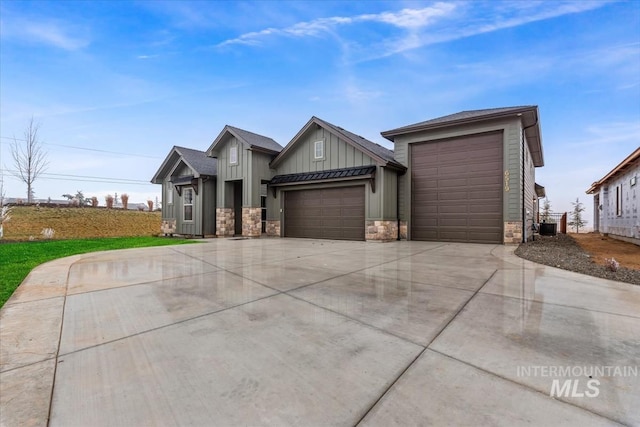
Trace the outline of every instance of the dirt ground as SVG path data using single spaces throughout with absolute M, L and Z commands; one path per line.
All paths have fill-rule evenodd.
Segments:
M 603 236 L 598 233 L 581 233 L 579 234 L 572 233 L 570 234 L 583 249 L 591 255 L 593 260 L 598 264 L 605 265 L 605 258 L 614 258 L 619 262 L 621 266 L 632 269 L 640 270 L 640 246 L 630 243 Z

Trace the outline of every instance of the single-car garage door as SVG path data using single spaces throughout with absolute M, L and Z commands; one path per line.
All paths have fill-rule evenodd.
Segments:
M 444 140 L 414 144 L 411 147 L 412 209 L 411 238 L 415 240 L 429 240 L 488 243 L 501 243 L 503 239 L 503 210 L 502 193 L 503 141 L 502 132 L 491 132 Z
M 284 225 L 286 237 L 296 237 L 330 239 L 351 240 L 365 240 L 365 194 L 363 186 L 354 186 L 324 189 L 289 191 L 285 192 L 285 200 Z

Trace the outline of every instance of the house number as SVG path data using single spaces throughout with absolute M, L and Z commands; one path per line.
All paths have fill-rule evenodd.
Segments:
M 505 192 L 509 192 L 510 188 L 509 186 L 510 176 L 510 172 L 509 170 L 505 170 L 504 175 L 504 190 Z

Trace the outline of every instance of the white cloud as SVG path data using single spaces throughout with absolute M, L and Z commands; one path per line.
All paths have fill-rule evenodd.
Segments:
M 360 49 L 355 51 L 355 61 L 369 60 L 393 55 L 429 45 L 464 38 L 570 14 L 579 13 L 598 8 L 604 5 L 608 1 L 577 2 L 573 1 L 521 2 L 439 2 L 424 8 L 407 8 L 396 11 L 388 11 L 375 14 L 364 14 L 352 16 L 337 16 L 300 22 L 285 28 L 268 28 L 260 31 L 250 32 L 218 43 L 216 47 L 235 45 L 257 46 L 267 37 L 315 37 L 339 31 L 341 27 L 352 26 L 366 22 L 373 22 L 389 26 L 389 30 L 399 30 L 405 33 L 397 37 L 397 32 L 379 33 L 382 40 L 374 41 L 370 39 L 361 42 Z
M 435 17 L 443 16 L 448 14 L 455 9 L 455 5 L 450 3 L 437 3 L 432 6 L 420 9 L 403 9 L 397 12 L 385 12 L 377 14 L 364 14 L 351 17 L 338 17 L 320 18 L 310 21 L 300 22 L 288 27 L 280 29 L 276 28 L 269 28 L 255 32 L 246 33 L 236 38 L 223 41 L 216 46 L 221 47 L 235 44 L 258 45 L 261 39 L 267 36 L 277 35 L 295 37 L 304 37 L 317 36 L 332 31 L 337 27 L 363 22 L 378 22 L 405 29 L 414 29 L 426 26 L 432 22 Z
M 456 4 L 440 2 L 432 6 L 420 9 L 403 9 L 398 12 L 385 12 L 378 14 L 362 15 L 355 19 L 362 21 L 371 21 L 389 24 L 399 28 L 414 29 L 425 27 L 434 22 L 436 18 L 448 15 L 456 8 Z
M 87 31 L 72 24 L 59 21 L 45 20 L 40 20 L 29 18 L 18 17 L 10 19 L 3 19 L 0 24 L 3 39 L 14 39 L 24 41 L 31 43 L 42 44 L 65 50 L 74 51 L 85 47 L 90 44 L 90 40 L 86 33 Z

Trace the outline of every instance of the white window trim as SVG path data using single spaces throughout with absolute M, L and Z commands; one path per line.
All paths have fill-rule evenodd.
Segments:
M 621 184 L 617 186 L 616 187 L 616 216 L 619 216 L 618 217 L 623 215 L 623 211 L 622 202 L 623 201 L 622 190 L 623 188 Z
M 325 153 L 324 140 L 314 141 L 314 160 L 324 160 L 325 158 Z M 318 147 L 320 147 L 321 151 L 321 156 L 318 156 Z
M 229 158 L 229 163 L 232 165 L 237 165 L 238 163 L 238 146 L 236 145 L 230 147 Z M 235 160 L 234 158 L 235 156 Z
M 167 205 L 172 205 L 173 203 L 173 187 L 171 183 L 168 183 L 167 186 L 167 191 L 166 195 L 167 199 Z
M 181 191 L 183 191 L 183 200 L 182 213 L 183 221 L 186 222 L 193 222 L 194 212 L 194 190 L 191 188 L 185 188 Z M 185 207 L 187 206 L 191 206 L 191 219 L 189 220 L 184 217 L 186 217 L 185 212 Z M 191 203 L 185 203 L 186 197 L 186 192 L 191 192 Z

